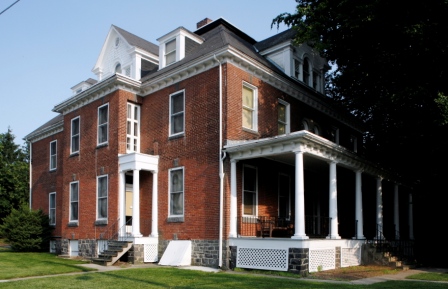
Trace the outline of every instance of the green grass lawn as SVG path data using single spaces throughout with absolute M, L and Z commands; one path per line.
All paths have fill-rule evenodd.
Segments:
M 430 272 L 426 273 L 421 273 L 412 275 L 407 277 L 407 279 L 419 280 L 436 281 L 444 281 L 448 282 L 448 273 L 446 272 L 440 272 L 442 273 L 434 272 Z
M 53 254 L 45 253 L 16 253 L 3 248 L 0 252 L 0 289 L 17 288 L 81 288 L 86 289 L 93 288 L 97 289 L 106 288 L 189 288 L 224 288 L 228 289 L 241 288 L 271 289 L 276 288 L 331 288 L 336 289 L 349 287 L 355 289 L 361 288 L 384 289 L 391 288 L 424 289 L 448 288 L 448 284 L 415 282 L 409 281 L 390 281 L 373 284 L 368 286 L 343 283 L 332 283 L 296 278 L 290 278 L 286 275 L 280 276 L 248 274 L 244 272 L 228 272 L 213 273 L 165 267 L 145 268 L 138 269 L 134 268 L 105 272 L 90 272 L 85 268 L 78 265 L 86 262 L 59 258 Z M 71 272 L 85 272 L 85 274 L 66 275 L 15 281 L 7 281 L 6 279 L 34 276 L 68 273 Z M 431 277 L 431 280 L 445 280 L 447 273 L 424 273 L 420 279 Z
M 116 271 L 65 276 L 60 276 L 2 283 L 0 283 L 0 288 L 4 289 L 15 288 L 81 288 L 85 289 L 92 288 L 98 289 L 107 288 L 134 288 L 223 288 L 234 289 L 232 288 L 250 289 L 255 288 L 259 289 L 286 288 L 317 289 L 330 288 L 337 289 L 348 288 L 359 289 L 363 288 L 380 289 L 395 288 L 418 289 L 425 288 L 425 289 L 448 288 L 448 284 L 414 282 L 410 281 L 390 281 L 374 284 L 367 286 L 363 285 L 341 284 L 330 283 L 314 281 L 307 281 L 299 279 L 290 279 L 259 276 L 250 274 L 232 274 L 227 272 L 217 273 L 211 273 L 199 271 L 185 270 L 174 268 L 159 267 L 161 268 L 129 269 L 125 269 Z
M 86 263 L 86 262 L 61 258 L 49 253 L 26 253 L 12 252 L 8 249 L 2 248 L 0 251 L 0 280 L 33 276 L 38 276 L 52 274 L 57 274 L 73 272 L 84 272 L 90 269 L 75 265 Z

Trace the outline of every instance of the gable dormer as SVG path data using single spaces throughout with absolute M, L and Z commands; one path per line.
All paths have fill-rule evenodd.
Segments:
M 199 45 L 203 43 L 203 39 L 199 37 L 195 34 L 182 27 L 180 27 L 156 40 L 160 41 L 159 42 L 159 69 L 161 69 L 183 59 L 188 53 L 188 51 Z
M 255 46 L 259 51 L 259 53 L 275 64 L 278 67 L 287 75 L 300 81 L 319 92 L 323 93 L 325 87 L 324 76 L 326 71 L 330 68 L 325 58 L 323 58 L 317 53 L 307 44 L 294 45 L 293 39 L 295 35 L 295 31 L 290 29 L 257 43 Z
M 88 79 L 79 83 L 71 88 L 73 92 L 73 96 L 74 95 L 78 94 L 87 89 L 93 85 L 97 83 L 97 81 L 91 78 Z
M 112 25 L 107 36 L 97 61 L 92 71 L 96 74 L 99 81 L 109 77 L 117 73 L 124 75 L 136 80 L 140 80 L 145 75 L 158 69 L 158 46 L 124 30 L 116 26 Z

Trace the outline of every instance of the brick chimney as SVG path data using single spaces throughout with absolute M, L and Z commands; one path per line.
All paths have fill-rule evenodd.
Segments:
M 207 24 L 211 23 L 212 21 L 211 19 L 207 18 L 206 18 L 202 20 L 197 23 L 197 29 L 201 28 L 202 27 Z

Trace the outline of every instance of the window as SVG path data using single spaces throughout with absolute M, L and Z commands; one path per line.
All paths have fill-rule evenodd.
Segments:
M 140 107 L 137 105 L 132 104 L 128 103 L 127 106 L 127 135 L 126 144 L 127 152 L 139 152 L 139 125 L 140 111 Z
M 254 87 L 247 84 L 243 84 L 242 101 L 242 123 L 243 127 L 252 130 L 257 131 L 257 110 L 258 106 L 257 101 L 258 97 L 257 96 L 257 89 Z
M 53 192 L 49 194 L 49 224 L 52 225 L 56 225 L 56 194 L 57 193 Z
M 169 189 L 170 195 L 170 203 L 169 207 L 170 212 L 170 216 L 184 216 L 184 172 L 183 168 L 178 168 L 176 169 L 172 169 L 169 171 L 170 191 Z
M 249 166 L 244 166 L 243 173 L 243 215 L 257 216 L 256 207 L 257 209 L 257 168 Z
M 279 135 L 284 134 L 286 134 L 290 132 L 290 126 L 289 121 L 290 123 L 289 117 L 290 119 L 289 112 L 289 104 L 283 100 L 279 99 L 278 102 L 278 133 Z
M 335 127 L 332 127 L 331 134 L 331 141 L 332 141 L 337 144 L 339 144 L 339 128 Z
M 309 81 L 310 75 L 310 67 L 309 62 L 307 58 L 305 58 L 303 64 L 303 82 L 308 85 L 310 85 Z
M 80 148 L 80 117 L 77 117 L 71 120 L 71 154 L 78 153 Z
M 350 138 L 350 140 L 353 146 L 352 147 L 354 152 L 357 152 L 357 137 L 352 135 Z
M 318 74 L 315 72 L 313 72 L 313 80 L 312 78 L 313 83 L 313 87 L 316 91 L 318 88 Z
M 314 122 L 313 130 L 314 134 L 319 135 L 320 135 L 320 131 L 319 126 L 315 123 Z
M 300 73 L 300 62 L 296 59 L 294 59 L 294 77 L 297 79 L 299 79 Z
M 78 222 L 78 214 L 79 194 L 79 182 L 77 181 L 75 182 L 71 182 L 70 185 L 70 211 L 69 215 L 70 215 L 69 221 L 72 222 Z
M 55 170 L 57 167 L 57 140 L 50 142 L 50 170 Z
M 97 179 L 97 219 L 107 219 L 108 213 L 108 177 L 109 176 L 105 175 L 103 176 L 99 176 Z
M 115 73 L 120 73 L 121 75 L 122 72 L 121 65 L 119 62 L 115 67 Z
M 104 144 L 108 142 L 108 103 L 104 105 L 99 107 L 98 110 L 98 145 Z
M 308 121 L 304 120 L 302 122 L 302 129 L 308 131 L 309 131 L 309 128 Z
M 168 41 L 165 45 L 165 64 L 168 65 L 169 65 L 175 62 L 176 60 L 176 39 L 175 39 Z
M 184 115 L 185 108 L 184 95 L 184 91 L 182 91 L 170 95 L 170 136 L 176 135 L 184 133 L 184 119 L 185 113 Z

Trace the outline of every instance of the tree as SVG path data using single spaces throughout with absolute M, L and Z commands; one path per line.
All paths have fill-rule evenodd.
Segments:
M 443 211 L 444 202 L 438 201 L 443 194 L 444 178 L 448 173 L 446 163 L 448 159 L 448 55 L 448 39 L 445 34 L 448 26 L 448 2 L 444 0 L 423 1 L 415 5 L 405 1 L 369 0 L 362 1 L 354 0 L 298 0 L 295 13 L 283 13 L 274 18 L 272 25 L 283 23 L 293 27 L 297 32 L 296 43 L 309 43 L 337 68 L 327 76 L 327 95 L 358 117 L 366 124 L 367 130 L 365 142 L 367 157 L 383 164 L 403 178 L 402 181 L 412 186 L 415 193 L 414 202 L 422 226 L 416 230 L 438 231 L 437 219 L 444 217 Z
M 0 227 L 0 234 L 5 237 L 7 242 L 11 245 L 11 249 L 15 251 L 48 251 L 49 247 L 49 242 L 51 237 L 51 233 L 53 229 L 49 224 L 49 219 L 48 215 L 45 215 L 42 210 L 30 210 L 27 205 L 23 204 L 17 209 L 13 208 L 8 216 L 3 219 L 3 223 Z
M 29 197 L 29 176 L 28 153 L 27 148 L 21 148 L 13 142 L 15 137 L 10 129 L 5 133 L 0 134 L 0 221 L 9 214 L 13 208 L 18 208 L 23 204 L 27 204 Z

